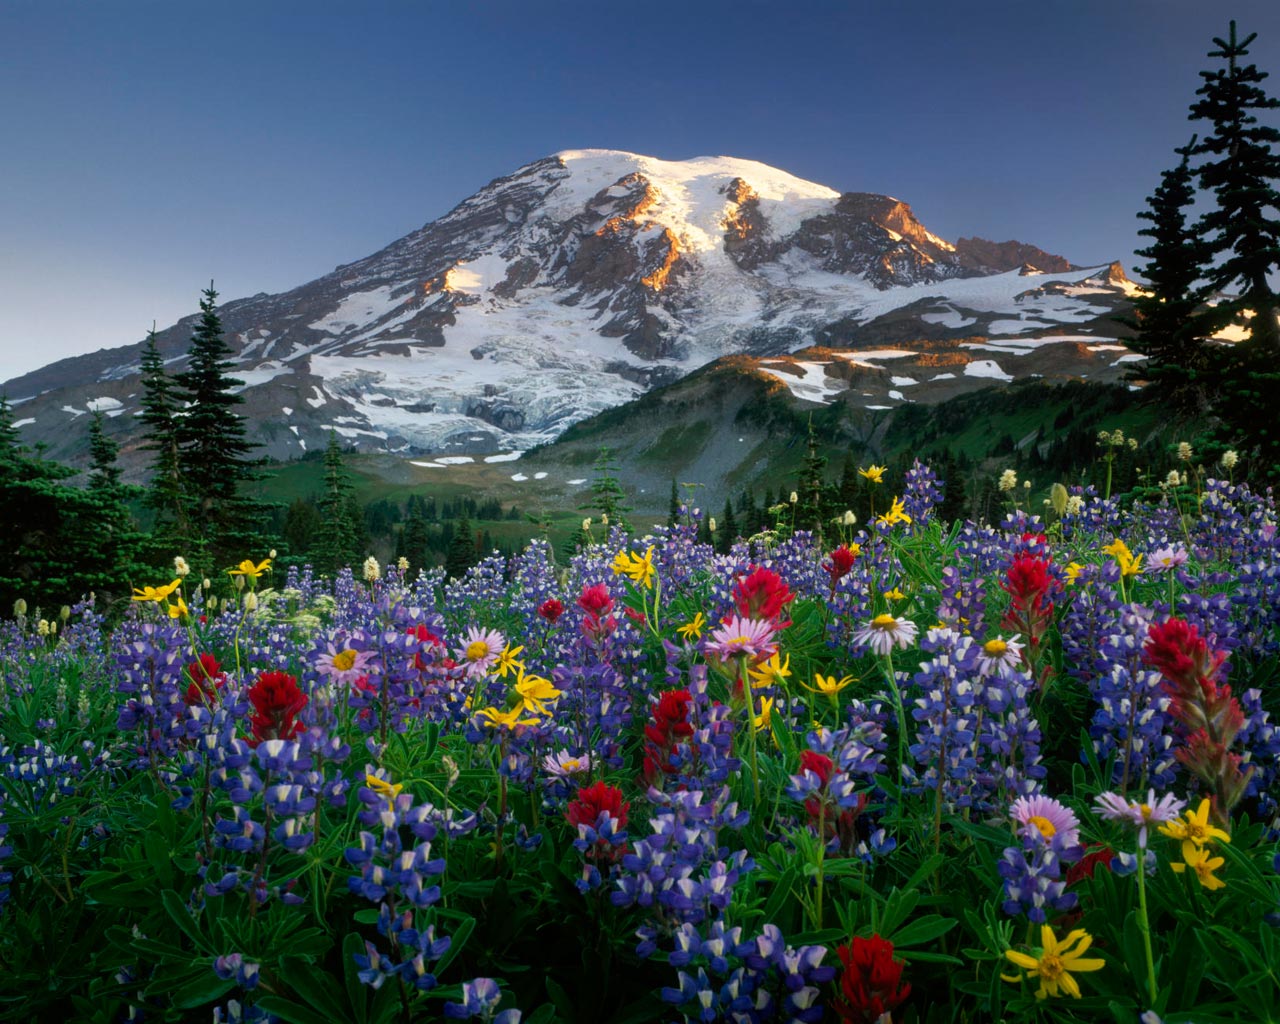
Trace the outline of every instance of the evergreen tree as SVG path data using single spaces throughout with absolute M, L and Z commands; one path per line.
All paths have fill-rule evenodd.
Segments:
M 1249 338 L 1221 354 L 1215 411 L 1221 422 L 1216 439 L 1222 446 L 1234 445 L 1256 459 L 1255 476 L 1280 480 L 1280 431 L 1274 410 L 1274 396 L 1280 383 L 1280 302 L 1270 280 L 1280 269 L 1280 156 L 1272 148 L 1280 139 L 1280 130 L 1260 123 L 1253 112 L 1275 110 L 1280 104 L 1258 86 L 1268 75 L 1240 62 L 1257 33 L 1238 41 L 1234 21 L 1230 22 L 1230 39 L 1215 38 L 1218 49 L 1208 55 L 1226 60 L 1227 67 L 1200 73 L 1205 82 L 1197 94 L 1203 98 L 1191 107 L 1191 119 L 1210 121 L 1213 131 L 1193 152 L 1209 159 L 1198 168 L 1201 188 L 1213 192 L 1217 205 L 1202 217 L 1197 229 L 1208 238 L 1209 250 L 1218 261 L 1205 275 L 1211 289 L 1237 292 L 1237 297 L 1222 300 L 1204 316 L 1208 334 L 1233 321 L 1247 326 Z
M 717 535 L 717 550 L 722 554 L 728 554 L 739 535 L 739 526 L 730 501 L 726 496 L 725 505 L 721 520 L 717 524 L 718 528 Z
M 177 414 L 180 406 L 174 380 L 165 372 L 163 359 L 157 349 L 154 325 L 145 344 L 141 361 L 141 378 L 142 394 L 139 401 L 141 408 L 138 418 L 145 426 L 145 439 L 139 449 L 153 453 L 150 464 L 151 477 L 144 501 L 155 517 L 153 533 L 159 547 L 167 548 L 189 536 L 185 495 L 182 476 Z
M 827 459 L 820 453 L 812 422 L 810 417 L 805 455 L 802 462 L 797 489 L 798 500 L 795 517 L 795 528 L 813 530 L 821 543 L 823 520 L 825 516 L 824 476 Z
M 1134 253 L 1150 261 L 1140 271 L 1149 283 L 1149 290 L 1134 297 L 1136 336 L 1127 343 L 1133 350 L 1147 357 L 1147 364 L 1129 370 L 1128 379 L 1146 379 L 1149 397 L 1180 413 L 1199 414 L 1207 410 L 1208 347 L 1195 314 L 1207 296 L 1201 282 L 1210 249 L 1198 233 L 1187 226 L 1187 212 L 1195 201 L 1194 176 L 1188 161 L 1197 141 L 1194 136 L 1188 146 L 1175 151 L 1183 157 L 1178 166 L 1163 173 L 1161 183 L 1147 202 L 1150 208 L 1137 215 L 1152 224 L 1138 233 L 1151 239 L 1151 245 Z
M 430 539 L 427 521 L 423 513 L 423 503 L 419 500 L 415 501 L 411 500 L 409 513 L 402 534 L 402 553 L 409 563 L 408 578 L 412 578 L 422 569 L 431 564 L 430 549 Z
M 121 472 L 117 464 L 119 448 L 118 443 L 106 435 L 104 428 L 104 417 L 100 411 L 94 410 L 89 427 L 90 461 L 89 485 L 91 489 L 116 493 L 121 485 Z
M 674 476 L 671 481 L 671 488 L 667 526 L 670 528 L 674 527 L 678 521 L 680 516 L 680 503 L 677 485 Z
M 475 540 L 470 519 L 465 517 L 457 526 L 446 556 L 445 567 L 447 574 L 452 578 L 460 578 L 477 562 Z
M 244 421 L 234 410 L 244 399 L 232 390 L 245 382 L 230 376 L 232 351 L 224 339 L 221 321 L 216 312 L 216 292 L 211 285 L 203 294 L 200 304 L 201 315 L 189 349 L 188 369 L 176 377 L 186 407 L 176 419 L 179 450 L 193 542 L 207 550 L 213 565 L 233 562 L 254 553 L 253 549 L 265 546 L 259 526 L 263 518 L 263 506 L 242 494 L 242 488 L 256 477 L 248 454 L 255 447 L 248 439 Z
M 342 568 L 354 565 L 362 557 L 363 545 L 357 546 L 356 528 L 350 510 L 353 489 L 345 471 L 342 448 L 335 432 L 331 429 L 324 456 L 324 490 L 318 503 L 320 523 L 313 551 L 313 564 L 320 573 L 334 575 Z
M 1213 192 L 1217 205 L 1202 216 L 1196 229 L 1207 241 L 1210 257 L 1222 259 L 1205 274 L 1211 289 L 1237 292 L 1239 297 L 1218 303 L 1208 321 L 1216 329 L 1242 319 L 1246 310 L 1254 314 L 1248 322 L 1251 348 L 1274 359 L 1280 357 L 1280 303 L 1269 278 L 1280 269 L 1280 195 L 1275 188 L 1280 179 L 1280 155 L 1271 149 L 1280 139 L 1280 130 L 1260 123 L 1254 112 L 1280 108 L 1280 100 L 1267 96 L 1258 85 L 1269 76 L 1251 64 L 1240 64 L 1257 33 L 1237 41 L 1235 21 L 1231 21 L 1229 39 L 1214 38 L 1218 48 L 1208 55 L 1227 61 L 1227 67 L 1200 73 L 1205 82 L 1195 95 L 1203 98 L 1191 106 L 1190 119 L 1210 121 L 1212 132 L 1192 150 L 1192 154 L 1209 158 L 1197 168 L 1202 189 Z
M 610 449 L 602 446 L 594 465 L 595 477 L 591 485 L 592 501 L 579 507 L 580 510 L 599 512 L 601 516 L 607 516 L 609 525 L 630 529 L 625 517 L 626 512 L 632 511 L 632 507 L 625 503 L 626 497 L 617 477 L 618 468 L 613 459 Z

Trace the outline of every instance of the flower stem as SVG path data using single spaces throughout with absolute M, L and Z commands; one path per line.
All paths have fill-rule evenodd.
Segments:
M 1147 906 L 1145 880 L 1146 873 L 1145 848 L 1140 845 L 1138 852 L 1138 868 L 1137 873 L 1139 904 L 1139 929 L 1142 934 L 1146 964 L 1148 996 L 1153 1005 L 1157 994 L 1155 972 Z
M 754 798 L 753 807 L 760 802 L 760 789 L 758 768 L 754 700 L 752 690 L 752 682 L 747 669 L 747 660 L 744 656 L 739 661 L 740 672 L 746 701 L 747 713 L 747 723 L 749 754 L 752 774 Z

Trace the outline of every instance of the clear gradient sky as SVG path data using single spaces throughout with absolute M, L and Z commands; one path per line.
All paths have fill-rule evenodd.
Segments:
M 1268 91 L 1280 96 L 1280 1 L 1078 0 L 1071 2 L 907 2 L 514 0 L 510 2 L 195 0 L 0 0 L 0 381 L 71 354 L 131 343 L 195 310 L 201 288 L 214 279 L 223 299 L 288 289 L 370 253 L 440 215 L 490 180 L 559 149 L 618 148 L 670 159 L 722 154 L 758 160 L 838 189 L 889 193 L 907 201 L 935 234 L 1029 241 L 1082 265 L 1118 260 L 1131 267 L 1144 200 L 1194 128 L 1185 118 L 1214 36 L 1235 16 L 1242 32 L 1259 32 L 1250 58 L 1273 75 Z

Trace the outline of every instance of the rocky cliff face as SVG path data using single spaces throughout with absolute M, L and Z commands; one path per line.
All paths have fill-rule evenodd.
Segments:
M 591 150 L 560 153 L 495 180 L 442 217 L 372 255 L 286 293 L 238 299 L 220 307 L 254 430 L 269 455 L 287 457 L 321 445 L 331 428 L 362 448 L 416 454 L 513 452 L 553 438 L 570 424 L 729 353 L 778 356 L 816 343 L 866 346 L 916 337 L 1031 336 L 1063 328 L 1095 335 L 1125 297 L 1127 283 L 1020 243 L 961 239 L 955 246 L 929 232 L 906 203 L 886 196 L 829 189 L 759 163 L 722 157 L 670 162 L 621 152 Z M 73 457 L 83 430 L 73 421 L 99 408 L 129 449 L 137 406 L 139 345 L 57 363 L 6 384 L 27 441 L 45 441 L 55 457 Z M 180 370 L 195 316 L 159 334 L 160 351 Z

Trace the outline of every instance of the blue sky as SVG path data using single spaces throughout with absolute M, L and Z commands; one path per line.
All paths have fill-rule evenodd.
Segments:
M 617 148 L 673 159 L 722 154 L 759 160 L 838 189 L 889 193 L 907 201 L 935 234 L 1026 240 L 1084 265 L 1118 259 L 1130 268 L 1145 198 L 1194 128 L 1185 118 L 1212 42 L 1235 16 L 1243 32 L 1258 31 L 1250 59 L 1273 74 L 1268 91 L 1280 96 L 1280 2 L 1241 0 L 1228 9 L 1196 0 L 1025 2 L 575 2 L 252 2 L 0 0 L 0 381 L 67 355 L 138 341 L 154 319 L 162 328 L 196 308 L 200 290 L 213 278 L 223 299 L 290 288 L 370 253 L 443 213 L 493 178 L 562 148 Z

